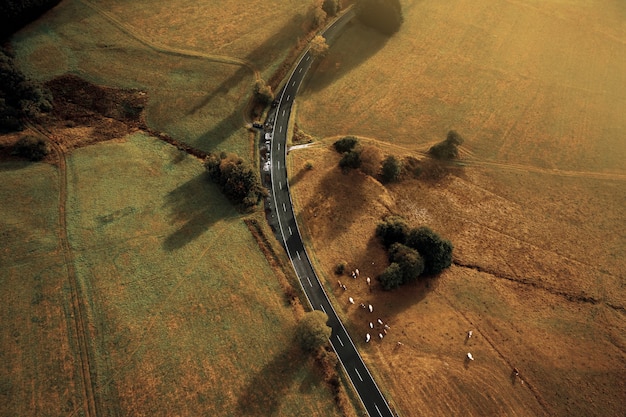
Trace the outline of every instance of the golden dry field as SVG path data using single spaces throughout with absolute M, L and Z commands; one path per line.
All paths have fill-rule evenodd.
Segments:
M 401 416 L 500 415 L 618 416 L 626 414 L 626 310 L 626 236 L 624 232 L 626 208 L 626 5 L 617 1 L 452 1 L 403 1 L 405 25 L 389 40 L 355 23 L 335 43 L 298 98 L 298 127 L 321 139 L 315 146 L 290 152 L 291 189 L 310 252 L 356 339 L 360 341 L 369 327 L 362 310 L 347 303 L 347 296 L 372 303 L 381 318 L 390 322 L 391 332 L 379 343 L 362 344 L 363 355 Z M 340 278 L 348 285 L 347 293 L 337 290 L 333 267 L 343 259 L 372 279 L 385 268 L 388 259 L 374 236 L 375 225 L 385 214 L 402 214 L 412 226 L 427 225 L 454 243 L 454 264 L 436 280 L 389 292 L 369 291 L 363 279 Z M 423 159 L 427 148 L 444 138 L 449 129 L 456 129 L 466 140 L 460 150 L 461 165 L 437 180 L 426 175 L 386 186 L 359 171 L 343 174 L 338 167 L 339 158 L 330 145 L 342 135 L 358 135 L 363 146 L 378 149 L 380 154 Z M 470 351 L 476 360 L 468 363 L 463 359 Z

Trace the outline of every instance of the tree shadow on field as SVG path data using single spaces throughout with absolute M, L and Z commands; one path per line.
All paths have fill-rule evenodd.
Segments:
M 354 222 L 358 220 L 358 215 L 363 207 L 367 204 L 371 197 L 366 194 L 365 185 L 368 176 L 357 169 L 350 169 L 344 172 L 338 166 L 328 172 L 321 181 L 316 192 L 319 198 L 311 200 L 304 208 L 303 213 L 308 216 L 321 216 L 329 221 L 324 222 L 322 234 L 325 238 L 333 240 L 342 233 L 347 233 Z
M 375 30 L 364 25 L 359 22 L 358 18 L 354 18 L 346 27 L 343 33 L 334 40 L 326 56 L 322 59 L 316 59 L 311 68 L 307 77 L 306 88 L 314 92 L 322 90 L 337 80 L 341 78 L 365 62 L 383 48 L 389 39 L 389 37 L 381 34 Z
M 165 198 L 164 208 L 169 209 L 169 218 L 173 224 L 183 222 L 181 227 L 165 239 L 162 247 L 169 252 L 183 247 L 203 234 L 213 224 L 219 220 L 233 216 L 234 212 L 231 205 L 221 193 L 216 186 L 211 183 L 206 172 L 186 182 L 167 194 Z
M 239 415 L 250 416 L 275 416 L 280 415 L 280 408 L 282 400 L 289 392 L 294 382 L 296 376 L 306 363 L 302 359 L 302 351 L 293 338 L 282 351 L 277 354 L 260 370 L 256 373 L 244 388 L 238 400 L 238 407 Z

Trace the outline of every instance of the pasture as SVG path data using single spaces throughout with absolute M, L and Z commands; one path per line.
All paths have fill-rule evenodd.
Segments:
M 2 198 L 14 206 L 2 227 L 8 245 L 3 245 L 3 357 L 5 365 L 1 374 L 3 415 L 32 415 L 44 409 L 48 415 L 86 414 L 78 362 L 89 360 L 95 406 L 99 415 L 318 415 L 340 415 L 324 378 L 292 339 L 296 318 L 274 273 L 241 217 L 205 176 L 201 162 L 154 138 L 136 134 L 123 139 L 76 149 L 67 159 L 67 231 L 71 247 L 72 269 L 82 294 L 88 326 L 89 356 L 79 355 L 73 324 L 74 314 L 70 306 L 69 271 L 63 263 L 63 250 L 58 243 L 58 170 L 47 164 L 3 163 Z
M 290 152 L 294 199 L 302 226 L 320 271 L 357 340 L 361 340 L 369 327 L 358 302 L 368 300 L 392 329 L 382 342 L 362 344 L 364 355 L 401 415 L 562 415 L 597 416 L 625 414 L 626 388 L 620 375 L 626 370 L 624 264 L 626 244 L 621 230 L 626 213 L 625 133 L 626 11 L 619 1 L 538 2 L 530 1 L 466 2 L 403 1 L 405 25 L 389 40 L 357 24 L 348 29 L 313 73 L 298 101 L 297 125 L 311 135 L 328 138 L 311 147 Z M 386 255 L 374 237 L 375 226 L 384 214 L 401 214 L 413 225 L 428 225 L 455 244 L 454 265 L 437 280 L 390 292 L 368 291 L 365 282 L 342 277 L 348 288 L 346 293 L 336 287 L 335 265 L 342 260 L 373 278 L 387 266 Z M 424 152 L 453 128 L 467 138 L 460 151 L 462 167 L 439 179 L 417 178 L 386 186 L 359 172 L 344 174 L 337 167 L 339 157 L 329 145 L 341 135 L 358 135 L 364 145 L 376 147 L 385 155 L 424 157 Z M 464 362 L 467 351 L 474 355 L 474 362 Z M 348 295 L 357 300 L 356 308 L 347 302 Z

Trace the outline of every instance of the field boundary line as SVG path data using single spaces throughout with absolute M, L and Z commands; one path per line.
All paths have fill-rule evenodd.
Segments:
M 89 7 L 105 18 L 117 28 L 128 35 L 156 52 L 178 56 L 205 59 L 214 62 L 245 67 L 251 71 L 257 80 L 261 79 L 260 71 L 249 61 L 239 58 L 215 54 L 209 54 L 201 52 L 167 46 L 151 40 L 136 31 L 136 30 L 120 20 L 111 13 L 103 9 L 99 6 L 87 0 L 77 0 L 82 4 Z
M 55 141 L 53 136 L 42 128 L 29 123 L 26 125 L 39 134 L 47 137 L 58 158 L 59 182 L 59 198 L 58 209 L 59 213 L 58 226 L 58 234 L 69 285 L 71 290 L 70 295 L 70 302 L 74 318 L 74 324 L 79 352 L 78 359 L 82 381 L 84 398 L 82 405 L 75 407 L 69 416 L 75 416 L 81 408 L 86 415 L 96 417 L 98 413 L 98 408 L 95 396 L 94 383 L 92 377 L 92 372 L 95 376 L 95 370 L 91 366 L 91 355 L 90 346 L 88 341 L 90 337 L 89 331 L 88 314 L 85 307 L 80 284 L 74 265 L 74 259 L 68 237 L 66 208 L 67 194 L 67 166 L 65 150 Z

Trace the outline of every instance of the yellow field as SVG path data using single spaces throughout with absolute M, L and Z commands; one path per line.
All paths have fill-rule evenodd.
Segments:
M 347 297 L 372 302 L 378 314 L 392 326 L 382 343 L 362 345 L 365 356 L 400 415 L 519 415 L 601 416 L 625 414 L 626 386 L 621 376 L 626 370 L 625 305 L 626 236 L 621 232 L 626 214 L 626 117 L 626 7 L 619 1 L 502 1 L 404 1 L 405 22 L 399 33 L 388 40 L 357 24 L 347 30 L 313 74 L 298 101 L 297 125 L 314 136 L 330 137 L 315 146 L 290 153 L 295 202 L 314 258 L 357 341 L 367 332 L 367 316 L 347 303 Z M 373 278 L 387 266 L 386 255 L 374 237 L 376 222 L 389 213 L 404 215 L 412 226 L 428 225 L 455 244 L 454 265 L 429 285 L 419 284 L 389 293 L 376 289 L 370 294 L 364 282 L 345 277 L 348 292 L 337 291 L 333 267 L 342 259 Z M 410 179 L 386 187 L 361 173 L 342 174 L 337 165 L 339 157 L 329 146 L 337 135 L 357 135 L 365 145 L 378 147 L 385 155 L 424 157 L 423 152 L 454 128 L 467 139 L 460 151 L 464 165 L 440 180 Z M 463 361 L 468 351 L 476 358 L 471 364 Z

